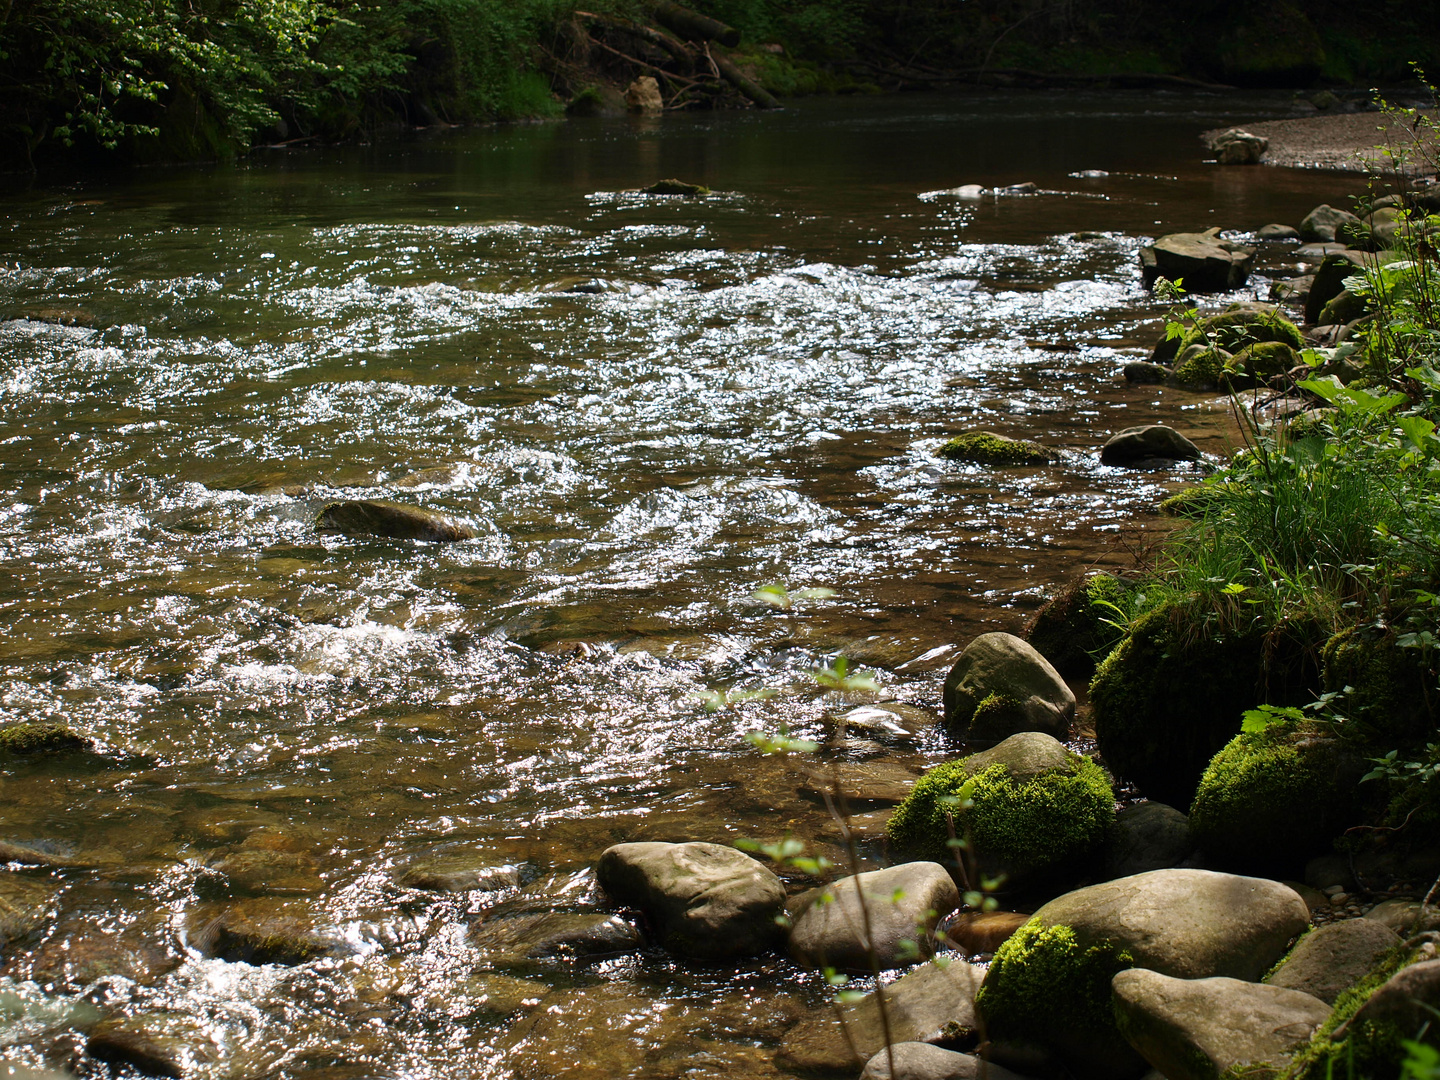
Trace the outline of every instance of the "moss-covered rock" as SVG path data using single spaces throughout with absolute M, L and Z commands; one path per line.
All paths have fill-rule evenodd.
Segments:
M 1356 797 L 1361 768 L 1339 741 L 1296 724 L 1278 724 L 1258 733 L 1242 733 L 1230 741 L 1212 760 L 1201 779 L 1190 814 L 1191 831 L 1210 865 L 1275 877 L 1298 876 L 1308 858 L 1324 852 L 1339 833 L 1359 820 L 1360 807 Z
M 1130 617 L 1133 586 L 1113 574 L 1092 573 L 1058 593 L 1036 612 L 1021 634 L 1066 678 L 1088 677 L 1094 670 L 1098 659 L 1108 654 L 1124 635 L 1123 627 Z
M 1126 637 L 1099 666 L 1089 688 L 1099 750 L 1111 771 L 1136 783 L 1147 796 L 1173 805 L 1188 806 L 1209 760 L 1239 732 L 1243 712 L 1266 701 L 1282 705 L 1308 702 L 1319 676 L 1308 663 L 1306 634 L 1299 628 L 1225 627 L 1196 609 L 1167 604 L 1143 615 L 1132 624 Z
M 13 755 L 28 756 L 88 750 L 93 748 L 93 743 L 88 739 L 61 725 L 18 723 L 0 728 L 0 757 Z
M 1262 384 L 1271 379 L 1285 374 L 1303 363 L 1300 353 L 1290 344 L 1280 341 L 1254 342 L 1244 347 L 1225 363 L 1224 378 L 1229 385 L 1241 388 Z
M 665 196 L 687 196 L 691 197 L 711 194 L 710 189 L 702 185 L 694 184 L 670 178 L 661 180 L 648 187 L 641 189 L 641 194 Z
M 1435 686 L 1435 673 L 1423 650 L 1399 646 L 1395 632 L 1368 628 L 1348 628 L 1329 639 L 1322 649 L 1324 690 L 1344 695 L 1336 705 L 1345 717 L 1357 722 L 1376 743 L 1392 747 L 1409 745 L 1434 733 L 1436 718 L 1429 688 Z
M 1140 1060 L 1118 1030 L 1112 1010 L 1110 984 L 1116 973 L 1132 966 L 1135 958 L 1125 949 L 1107 941 L 1084 944 L 1069 925 L 1048 926 L 1034 917 L 999 946 L 976 999 L 976 1007 L 985 1021 L 990 1041 L 1032 1041 L 1040 1036 L 1072 1061 L 1111 1060 L 1117 1067 L 1115 1075 L 1124 1075 L 1123 1065 Z
M 1209 347 L 1198 342 L 1185 347 L 1179 355 L 1169 383 L 1180 388 L 1199 390 L 1213 389 L 1219 385 L 1232 355 L 1219 348 Z
M 1224 495 L 1223 484 L 1207 483 L 1185 488 L 1161 501 L 1158 508 L 1163 513 L 1171 516 L 1198 519 L 1204 517 L 1223 502 Z
M 1033 441 L 1010 438 L 986 431 L 972 431 L 951 439 L 940 448 L 939 455 L 950 460 L 996 466 L 1042 465 L 1054 461 L 1056 456 L 1051 450 Z
M 1335 1077 L 1350 1076 L 1389 1080 L 1398 1076 L 1405 1056 L 1402 1041 L 1414 1034 L 1402 1032 L 1391 1023 L 1369 1021 L 1351 1022 L 1365 1005 L 1391 977 L 1417 960 L 1429 958 L 1430 953 L 1402 944 L 1387 954 L 1361 981 L 1338 997 L 1331 1015 L 1314 1034 L 1308 1044 L 1293 1056 L 1286 1080 L 1331 1080 Z
M 1114 795 L 1104 771 L 1090 759 L 1070 753 L 1058 741 L 1034 731 L 1015 735 L 990 750 L 933 768 L 923 776 L 889 821 L 887 833 L 897 848 L 942 862 L 953 862 L 950 838 L 967 838 L 983 867 L 1015 877 L 1032 879 L 1057 873 L 1076 864 L 1102 844 L 1114 820 Z
M 1267 304 L 1235 305 L 1220 314 L 1199 319 L 1194 326 L 1178 337 L 1160 339 L 1152 353 L 1151 360 L 1158 363 L 1169 363 L 1190 347 L 1197 344 L 1218 348 L 1233 354 L 1248 345 L 1263 341 L 1280 341 L 1298 350 L 1305 346 L 1304 337 L 1294 323 L 1285 318 L 1277 307 Z

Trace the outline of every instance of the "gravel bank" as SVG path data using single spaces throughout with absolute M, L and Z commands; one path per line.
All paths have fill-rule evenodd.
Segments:
M 1363 172 L 1376 168 L 1389 172 L 1394 166 L 1384 146 L 1409 147 L 1415 140 L 1409 126 L 1376 111 L 1287 120 L 1267 121 L 1241 125 L 1245 130 L 1269 139 L 1269 147 L 1261 162 L 1265 164 L 1331 170 Z M 1422 174 L 1435 173 L 1440 141 L 1432 130 L 1426 133 L 1426 153 L 1413 156 L 1405 171 Z M 1204 134 L 1207 141 L 1221 129 Z M 1427 114 L 1433 121 L 1439 114 L 1430 110 Z

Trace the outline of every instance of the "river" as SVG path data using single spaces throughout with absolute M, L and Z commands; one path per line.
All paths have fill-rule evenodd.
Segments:
M 1138 238 L 1214 225 L 1250 231 L 1360 190 L 1353 176 L 1205 165 L 1197 133 L 1218 124 L 1292 114 L 1288 97 L 1128 92 L 800 100 L 782 112 L 601 119 L 437 133 L 360 147 L 261 151 L 238 168 L 178 168 L 6 189 L 0 215 L 0 468 L 0 723 L 59 721 L 95 740 L 97 753 L 0 762 L 0 839 L 48 854 L 55 866 L 10 871 L 49 890 L 45 919 L 0 946 L 0 1054 L 12 1065 L 112 1075 L 83 1049 L 104 1017 L 149 1017 L 181 1034 L 191 1076 L 223 1078 L 772 1076 L 774 1043 L 799 1012 L 826 999 L 824 980 L 778 956 L 726 967 L 677 964 L 656 951 L 589 961 L 495 962 L 466 935 L 477 918 L 597 905 L 586 870 L 615 841 L 798 837 L 839 859 L 832 823 L 784 761 L 758 755 L 745 733 L 783 730 L 825 741 L 848 708 L 882 706 L 900 732 L 828 752 L 920 767 L 956 752 L 933 727 L 946 666 L 975 633 L 1018 628 L 1053 584 L 1093 563 L 1126 564 L 1156 533 L 1155 502 L 1195 473 L 1102 468 L 1097 448 L 1120 427 L 1164 420 L 1223 455 L 1233 426 L 1223 398 L 1123 383 L 1121 363 L 1153 343 L 1164 312 L 1139 289 Z M 215 919 L 257 894 L 331 933 L 336 955 L 289 967 L 213 956 Z M 346 496 L 416 502 L 471 522 L 478 538 L 446 545 L 320 535 L 313 522 L 325 502 Z M 1056 466 L 998 471 L 944 462 L 933 453 L 946 437 L 973 426 L 1041 440 L 1064 453 Z M 500 891 L 434 892 L 399 884 L 406 868 L 435 863 L 465 871 L 501 866 Z M 875 674 L 878 691 L 827 691 L 810 673 L 840 655 Z M 631 190 L 671 175 L 713 188 L 702 198 L 647 197 Z M 1024 182 L 1041 193 L 960 200 L 937 190 Z M 768 584 L 789 590 L 777 604 L 753 597 Z M 1265 296 L 1265 272 L 1236 298 Z

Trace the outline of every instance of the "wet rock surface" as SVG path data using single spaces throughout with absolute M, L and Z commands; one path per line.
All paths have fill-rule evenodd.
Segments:
M 615 902 L 637 906 L 652 919 L 662 946 L 679 955 L 709 958 L 743 956 L 765 951 L 778 943 L 779 930 L 774 921 L 785 903 L 785 891 L 777 877 L 757 861 L 734 849 L 706 843 L 669 844 L 628 842 L 605 850 L 597 867 L 597 881 Z
M 859 1080 L 964 1080 L 1024 1080 L 1016 1074 L 1002 1067 L 969 1054 L 960 1053 L 929 1044 L 908 1042 L 895 1045 L 888 1052 L 882 1049 L 867 1062 Z
M 880 990 L 886 1004 L 892 1042 L 931 1042 L 962 1039 L 977 1028 L 974 1001 L 984 970 L 958 961 L 942 967 L 931 960 Z M 787 1032 L 780 1044 L 775 1061 L 784 1068 L 802 1073 L 856 1073 L 885 1045 L 880 1011 L 873 993 L 862 1000 L 841 1006 L 839 1012 L 828 1007 L 815 1011 Z
M 336 532 L 351 536 L 368 536 L 432 542 L 452 542 L 474 539 L 477 534 L 472 527 L 437 512 L 418 507 L 378 500 L 352 500 L 326 505 L 316 519 L 316 528 L 323 532 Z
M 212 1062 L 217 1056 L 212 1032 L 196 1018 L 180 1012 L 160 1011 L 104 1020 L 92 1030 L 86 1044 L 87 1053 L 98 1060 L 121 1066 L 129 1066 L 145 1076 L 181 1078 Z
M 1151 424 L 1128 428 L 1110 437 L 1101 449 L 1101 463 L 1112 465 L 1132 465 L 1155 459 L 1198 460 L 1202 455 L 1198 447 L 1190 440 L 1166 425 Z
M 1169 1080 L 1212 1080 L 1234 1066 L 1252 1064 L 1282 1067 L 1291 1051 L 1305 1043 L 1330 1013 L 1330 1005 L 1299 991 L 1228 978 L 1176 979 L 1142 968 L 1117 973 L 1112 984 L 1121 1030 L 1134 1048 Z
M 191 941 L 206 954 L 222 959 L 256 965 L 272 964 L 297 965 L 319 958 L 350 955 L 356 949 L 336 927 L 327 924 L 311 905 L 303 901 L 252 899 L 225 906 L 207 920 L 202 913 L 190 923 Z
M 1401 944 L 1402 939 L 1389 928 L 1378 922 L 1366 919 L 1350 919 L 1317 928 L 1303 938 L 1280 966 L 1264 979 L 1267 984 L 1305 992 L 1331 1005 L 1341 993 L 1358 982 L 1376 965 L 1385 953 Z
M 476 925 L 468 934 L 468 941 L 481 955 L 485 964 L 499 968 L 531 966 L 528 962 L 549 959 L 586 959 L 619 955 L 640 950 L 644 940 L 637 928 L 618 916 L 602 913 L 576 913 L 557 912 L 489 919 Z
M 791 920 L 788 943 L 793 956 L 811 967 L 832 967 L 843 971 L 870 972 L 873 956 L 884 970 L 925 959 L 933 953 L 935 925 L 959 906 L 960 894 L 945 868 L 932 862 L 914 862 L 840 879 L 833 884 L 798 894 L 785 905 Z
M 968 645 L 947 676 L 943 691 L 946 727 L 953 733 L 981 742 L 997 742 L 1018 732 L 1033 731 L 1065 739 L 1075 712 L 1075 695 L 1049 662 L 1026 641 L 1011 634 L 995 632 L 979 636 Z

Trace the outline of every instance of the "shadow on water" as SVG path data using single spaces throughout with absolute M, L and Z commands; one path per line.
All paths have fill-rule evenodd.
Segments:
M 794 773 L 748 748 L 745 732 L 780 727 L 824 739 L 848 708 L 884 702 L 896 729 L 832 752 L 915 770 L 955 752 L 933 728 L 945 666 L 975 632 L 1016 628 L 1050 585 L 1095 561 L 1118 563 L 1155 528 L 1154 503 L 1193 473 L 1102 468 L 1097 446 L 1121 426 L 1164 419 L 1218 456 L 1230 445 L 1225 401 L 1120 381 L 1122 362 L 1151 343 L 1162 313 L 1138 288 L 1139 237 L 1215 225 L 1249 231 L 1359 190 L 1355 178 L 1204 165 L 1196 134 L 1219 123 L 1286 113 L 1286 100 L 1142 93 L 802 101 L 779 115 L 682 116 L 448 132 L 370 147 L 260 153 L 239 169 L 155 171 L 116 181 L 12 193 L 0 227 L 0 314 L 38 316 L 0 323 L 0 608 L 0 719 L 63 721 L 98 740 L 100 757 L 6 762 L 0 840 L 50 853 L 50 865 L 14 874 L 44 893 L 43 918 L 9 928 L 0 979 L 0 1044 L 18 1065 L 74 1067 L 100 1015 L 145 1016 L 207 1076 L 771 1075 L 774 1042 L 824 982 L 776 957 L 724 972 L 675 964 L 658 955 L 491 965 L 466 935 L 470 922 L 544 908 L 586 913 L 598 904 L 584 869 L 614 841 L 798 836 L 836 855 L 834 827 Z M 447 546 L 317 535 L 314 515 L 338 496 L 422 502 L 474 524 L 477 539 Z M 294 967 L 216 957 L 226 905 L 266 903 L 306 923 L 332 954 Z M 1057 466 L 997 471 L 946 463 L 933 454 L 943 438 L 976 425 L 1059 447 Z M 498 890 L 435 894 L 396 883 L 405 867 L 435 861 L 514 870 Z M 878 671 L 880 694 L 827 694 L 808 673 L 837 652 Z M 714 189 L 702 199 L 654 198 L 627 191 L 673 174 Z M 751 598 L 769 583 L 835 590 L 781 609 Z M 1025 181 L 1041 192 L 964 201 L 935 190 Z M 718 689 L 738 703 L 707 712 L 699 696 Z

